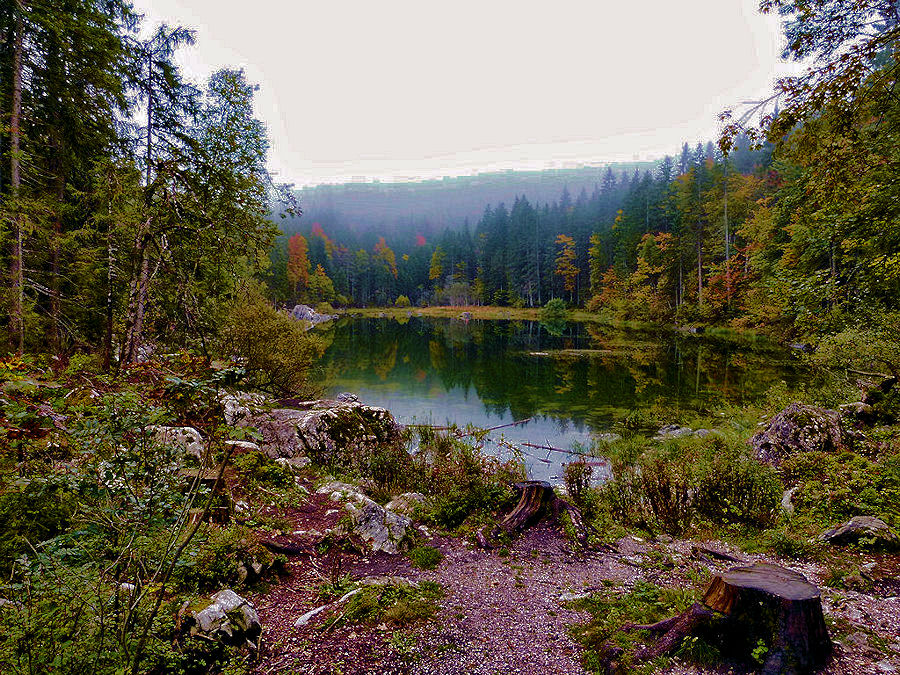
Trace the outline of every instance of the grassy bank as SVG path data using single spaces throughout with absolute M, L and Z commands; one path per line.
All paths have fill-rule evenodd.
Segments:
M 440 318 L 458 318 L 465 312 L 471 313 L 471 319 L 486 320 L 527 320 L 534 321 L 541 320 L 542 308 L 521 308 L 490 306 L 430 306 L 405 308 L 395 307 L 374 307 L 337 310 L 342 316 L 361 316 L 366 317 L 404 319 L 413 316 Z M 565 320 L 573 322 L 593 323 L 639 329 L 659 328 L 656 324 L 633 321 L 615 321 L 603 315 L 582 310 L 573 310 L 568 312 Z

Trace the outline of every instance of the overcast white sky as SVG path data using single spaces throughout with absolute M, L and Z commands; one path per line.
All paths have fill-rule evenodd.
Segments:
M 513 0 L 254 0 L 135 0 L 151 25 L 161 21 L 196 28 L 199 42 L 179 57 L 191 77 L 199 80 L 220 67 L 244 66 L 250 80 L 259 84 L 256 113 L 267 125 L 271 142 L 270 167 L 280 179 L 300 185 L 377 178 L 383 180 L 436 177 L 510 168 L 541 168 L 659 157 L 677 151 L 682 142 L 713 139 L 721 109 L 768 94 L 775 77 L 786 68 L 779 60 L 782 42 L 777 18 L 757 14 L 758 0 Z

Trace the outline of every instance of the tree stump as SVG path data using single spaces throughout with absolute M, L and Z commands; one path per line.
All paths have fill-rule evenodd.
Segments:
M 769 648 L 761 671 L 763 675 L 811 672 L 823 666 L 831 654 L 832 646 L 824 619 L 819 589 L 799 573 L 773 564 L 757 563 L 751 566 L 734 568 L 723 575 L 714 578 L 703 599 L 703 603 L 711 609 L 725 615 L 723 644 L 743 657 L 754 650 L 762 640 Z
M 725 655 L 745 661 L 750 660 L 761 646 L 767 648 L 760 674 L 765 675 L 798 675 L 812 672 L 824 666 L 831 653 L 832 646 L 824 620 L 819 590 L 798 572 L 767 563 L 757 563 L 747 567 L 736 567 L 713 579 L 701 603 L 696 603 L 681 615 L 650 625 L 625 625 L 623 631 L 643 630 L 660 635 L 656 643 L 636 653 L 638 660 L 649 660 L 677 648 L 688 635 L 697 634 L 716 642 Z
M 509 533 L 519 531 L 543 517 L 556 498 L 553 488 L 547 481 L 530 480 L 517 483 L 513 486 L 520 491 L 519 501 L 512 511 L 500 522 L 499 528 Z
M 510 534 L 521 531 L 548 515 L 558 518 L 561 512 L 568 513 L 575 537 L 581 545 L 586 545 L 591 528 L 584 520 L 579 509 L 558 497 L 550 483 L 544 481 L 530 480 L 513 484 L 520 493 L 519 500 L 516 505 L 490 533 L 486 533 L 486 528 L 482 528 L 476 532 L 476 539 L 481 548 L 490 549 L 495 547 L 491 539 L 503 532 Z

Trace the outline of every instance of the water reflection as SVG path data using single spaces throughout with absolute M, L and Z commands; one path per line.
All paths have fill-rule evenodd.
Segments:
M 501 430 L 506 440 L 570 449 L 576 443 L 589 446 L 594 435 L 612 430 L 617 422 L 651 408 L 700 410 L 723 401 L 739 404 L 756 400 L 771 385 L 784 379 L 790 385 L 798 375 L 789 354 L 771 347 L 756 348 L 669 332 L 653 333 L 630 331 L 591 324 L 544 325 L 530 321 L 461 321 L 412 317 L 402 322 L 388 319 L 344 319 L 326 333 L 330 344 L 324 356 L 323 374 L 330 392 L 353 391 L 365 402 L 389 408 L 401 422 L 474 424 L 485 428 L 533 417 L 527 424 Z M 558 474 L 562 457 L 557 453 L 530 450 L 526 461 L 533 476 L 543 478 Z

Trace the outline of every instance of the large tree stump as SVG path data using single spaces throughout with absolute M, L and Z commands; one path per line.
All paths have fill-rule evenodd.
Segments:
M 688 635 L 697 634 L 716 642 L 726 656 L 748 661 L 761 644 L 768 648 L 761 671 L 761 675 L 798 675 L 812 672 L 824 666 L 831 653 L 832 646 L 824 620 L 819 590 L 798 572 L 766 563 L 757 563 L 747 567 L 737 567 L 713 579 L 701 603 L 696 603 L 681 615 L 650 625 L 625 625 L 622 630 L 644 630 L 661 636 L 655 643 L 636 654 L 638 660 L 649 660 L 677 648 Z
M 703 599 L 703 603 L 709 608 L 726 616 L 724 637 L 726 647 L 733 648 L 738 655 L 750 653 L 762 640 L 769 648 L 761 673 L 765 675 L 811 672 L 823 666 L 831 654 L 832 646 L 824 619 L 819 589 L 798 572 L 771 564 L 757 563 L 751 566 L 733 568 L 723 575 L 714 578 Z

